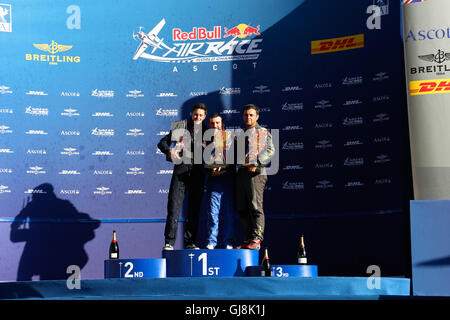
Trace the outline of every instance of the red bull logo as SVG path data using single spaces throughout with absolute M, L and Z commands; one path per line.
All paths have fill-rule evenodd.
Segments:
M 260 30 L 260 26 L 259 25 L 255 28 L 251 26 L 244 24 L 240 24 L 230 29 L 224 28 L 224 38 L 230 36 L 242 38 L 246 38 L 247 36 L 256 35 L 260 35 L 259 30 Z

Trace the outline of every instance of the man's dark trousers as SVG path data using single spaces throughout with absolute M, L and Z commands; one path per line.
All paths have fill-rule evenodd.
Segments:
M 265 186 L 268 178 L 267 175 L 249 172 L 247 168 L 239 168 L 236 179 L 236 203 L 243 229 L 245 240 L 250 240 L 257 239 L 263 241 L 265 224 L 265 220 L 263 208 L 263 195 Z
M 174 171 L 170 185 L 168 197 L 167 212 L 168 212 L 164 235 L 165 235 L 165 242 L 174 245 L 177 233 L 179 216 L 181 211 L 186 192 L 188 193 L 188 208 L 185 225 L 184 238 L 184 246 L 195 244 L 198 228 L 199 212 L 200 212 L 204 189 L 204 185 L 205 175 L 202 166 L 194 165 L 186 172 L 178 174 Z

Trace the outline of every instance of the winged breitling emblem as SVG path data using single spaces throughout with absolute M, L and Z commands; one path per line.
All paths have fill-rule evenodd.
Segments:
M 442 63 L 450 60 L 450 53 L 446 53 L 443 51 L 439 49 L 436 54 L 430 54 L 418 56 L 419 59 L 430 62 Z
M 51 44 L 33 44 L 33 46 L 40 50 L 48 52 L 52 54 L 54 54 L 60 52 L 64 52 L 69 50 L 74 46 L 68 45 L 63 45 L 59 44 L 52 40 Z

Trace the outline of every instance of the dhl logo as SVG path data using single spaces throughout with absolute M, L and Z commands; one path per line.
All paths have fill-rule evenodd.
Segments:
M 364 47 L 364 33 L 355 35 L 337 38 L 312 41 L 311 42 L 311 54 L 315 54 L 333 52 L 354 49 L 360 48 Z
M 417 95 L 432 94 L 445 93 L 450 92 L 450 79 L 436 79 L 434 80 L 428 80 L 412 81 L 409 83 L 410 89 L 410 95 Z

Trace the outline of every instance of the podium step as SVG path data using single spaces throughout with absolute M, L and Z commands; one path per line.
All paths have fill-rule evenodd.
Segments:
M 259 251 L 246 249 L 216 249 L 212 250 L 204 249 L 199 250 L 183 250 L 163 251 L 162 255 L 166 260 L 166 271 L 167 277 L 223 277 L 246 276 L 246 268 L 250 266 L 255 266 L 259 265 Z

